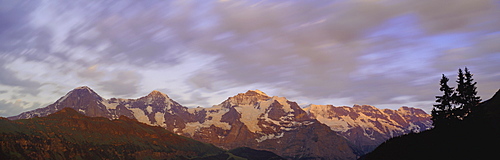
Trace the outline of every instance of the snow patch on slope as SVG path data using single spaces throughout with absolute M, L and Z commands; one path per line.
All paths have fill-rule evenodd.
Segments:
M 182 132 L 190 134 L 191 136 L 198 131 L 203 128 L 207 128 L 213 125 L 217 127 L 221 128 L 225 130 L 229 130 L 231 129 L 231 125 L 229 123 L 225 122 L 221 122 L 222 116 L 230 110 L 226 109 L 214 106 L 215 107 L 204 109 L 208 112 L 203 123 L 197 122 L 199 121 L 186 123 L 186 127 L 182 130 Z M 187 110 L 189 111 L 196 112 L 196 110 L 202 110 L 205 108 L 194 108 L 192 109 Z
M 278 126 L 286 124 L 284 122 L 291 123 L 291 118 L 289 118 L 294 116 L 293 110 L 285 97 L 279 97 L 275 96 L 265 101 L 259 101 L 257 106 L 251 105 L 240 105 L 234 108 L 241 114 L 241 120 L 247 127 L 251 132 L 256 133 L 263 131 L 258 124 L 259 121 L 262 120 L 273 123 Z M 268 116 L 269 108 L 275 101 L 282 105 L 285 113 L 288 114 L 283 117 L 281 117 L 279 121 L 271 119 Z M 284 126 L 283 129 L 290 130 L 289 126 Z
M 256 139 L 255 140 L 260 143 L 261 142 L 262 142 L 269 139 L 276 139 L 280 138 L 284 136 L 284 132 L 282 132 L 280 133 L 270 134 L 262 136 Z
M 146 109 L 146 110 L 148 113 L 152 113 L 152 108 L 149 104 Z
M 118 103 L 114 103 L 106 100 L 101 103 L 106 107 L 106 109 L 110 110 L 108 109 L 116 109 L 116 107 L 120 104 Z
M 329 105 L 311 105 L 303 110 L 307 112 L 322 123 L 330 127 L 331 130 L 343 133 L 349 132 L 352 128 L 359 128 L 363 130 L 363 135 L 375 141 L 374 133 L 376 132 L 389 135 L 392 137 L 397 133 L 403 133 L 409 130 L 418 131 L 416 130 L 421 130 L 421 127 L 413 123 L 408 123 L 407 119 L 404 118 L 403 115 L 413 115 L 413 113 L 409 113 L 408 111 L 400 109 L 398 111 L 385 109 L 379 109 L 372 106 L 365 105 L 361 106 L 357 105 L 353 107 L 337 107 Z M 424 114 L 414 116 L 429 116 Z
M 265 111 L 266 110 L 262 108 L 264 107 L 255 108 L 251 105 L 242 105 L 234 108 L 241 114 L 241 118 L 240 121 L 244 123 L 250 131 L 254 133 L 258 131 L 262 131 L 260 127 L 258 126 L 259 118 Z
M 331 130 L 339 132 L 345 132 L 352 128 L 349 124 L 348 122 L 339 120 L 335 120 L 331 119 L 321 116 L 317 116 L 316 119 L 322 123 L 330 127 Z
M 154 117 L 156 121 L 156 124 L 161 127 L 166 127 L 164 115 L 166 114 L 160 112 L 156 112 Z
M 129 108 L 133 113 L 134 116 L 139 122 L 147 124 L 151 124 L 151 122 L 150 122 L 148 117 L 146 115 L 144 111 L 139 108 Z

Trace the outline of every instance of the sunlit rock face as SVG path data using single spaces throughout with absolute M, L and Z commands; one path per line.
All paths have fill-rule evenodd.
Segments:
M 318 159 L 322 158 L 339 159 L 355 159 L 356 157 L 345 139 L 333 132 L 325 125 L 307 116 L 307 113 L 298 106 L 295 102 L 291 102 L 283 97 L 271 97 L 260 91 L 249 91 L 229 98 L 220 104 L 209 108 L 195 108 L 189 109 L 189 113 L 198 113 L 203 112 L 205 115 L 205 120 L 201 122 L 191 122 L 187 124 L 185 129 L 183 129 L 183 133 L 190 135 L 194 138 L 203 141 L 215 144 L 224 148 L 231 148 L 243 146 L 271 151 L 289 159 L 309 158 Z M 336 148 L 325 152 L 325 150 L 333 146 Z
M 431 128 L 430 116 L 420 109 L 406 107 L 402 107 L 397 110 L 381 109 L 367 105 L 354 105 L 353 107 L 324 105 L 311 105 L 303 109 L 294 102 L 288 101 L 285 97 L 269 96 L 258 90 L 251 90 L 231 97 L 219 104 L 208 108 L 188 108 L 183 106 L 171 99 L 165 94 L 155 90 L 146 96 L 136 99 L 124 99 L 118 98 L 104 99 L 88 87 L 78 87 L 71 91 L 49 106 L 20 114 L 8 119 L 26 119 L 36 117 L 44 117 L 65 107 L 73 108 L 78 112 L 91 117 L 104 117 L 110 119 L 117 119 L 121 116 L 127 117 L 149 125 L 162 127 L 177 134 L 188 136 L 201 141 L 211 143 L 223 148 L 228 149 L 239 147 L 248 147 L 271 151 L 283 157 L 292 159 L 333 157 L 339 159 L 354 159 L 358 156 L 371 151 L 377 146 L 389 138 L 411 132 L 418 132 Z
M 105 117 L 109 119 L 116 119 L 121 116 L 130 118 L 146 124 L 162 127 L 177 134 L 188 136 L 201 141 L 211 143 L 223 148 L 228 149 L 239 147 L 247 147 L 271 151 L 286 158 L 293 159 L 307 158 L 316 159 L 356 159 L 356 156 L 345 138 L 341 137 L 327 126 L 310 117 L 294 102 L 289 101 L 283 97 L 271 97 L 258 90 L 249 91 L 229 98 L 220 104 L 209 108 L 189 108 L 182 106 L 159 91 L 153 91 L 147 96 L 136 99 L 122 99 L 118 98 L 104 99 L 87 87 L 78 87 L 54 103 L 46 107 L 23 113 L 9 119 L 22 119 L 46 116 L 65 107 L 70 107 L 83 114 L 92 117 Z
M 66 107 L 72 108 L 81 113 L 87 116 L 94 117 L 103 117 L 111 119 L 116 119 L 121 116 L 125 116 L 133 119 L 137 119 L 140 122 L 152 125 L 164 127 L 171 130 L 174 128 L 182 128 L 184 124 L 184 119 L 191 120 L 190 114 L 187 112 L 187 108 L 182 106 L 168 97 L 167 95 L 155 90 L 146 96 L 136 99 L 123 99 L 117 98 L 105 99 L 101 97 L 89 87 L 84 86 L 82 87 L 78 87 L 69 92 L 54 103 L 46 107 L 22 113 L 17 116 L 9 117 L 9 119 L 26 119 L 36 117 L 43 117 L 53 113 Z
M 303 109 L 309 114 L 310 118 L 313 118 L 330 127 L 330 129 L 339 133 L 346 138 L 363 154 L 371 151 L 386 140 L 390 138 L 411 132 L 420 132 L 431 128 L 432 126 L 431 116 L 425 113 L 423 110 L 409 107 L 402 107 L 397 110 L 385 109 L 379 109 L 373 106 L 367 105 L 355 105 L 352 107 L 342 106 L 338 107 L 330 105 L 311 105 Z
M 83 114 L 96 117 L 103 117 L 110 118 L 113 116 L 109 112 L 104 104 L 105 100 L 101 97 L 89 87 L 83 86 L 82 87 L 78 87 L 73 90 L 69 92 L 64 96 L 59 99 L 54 103 L 46 107 L 37 109 L 35 110 L 22 113 L 19 115 L 8 118 L 11 119 L 26 119 L 36 117 L 44 117 L 48 115 L 56 112 L 66 107 L 69 107 L 74 109 Z

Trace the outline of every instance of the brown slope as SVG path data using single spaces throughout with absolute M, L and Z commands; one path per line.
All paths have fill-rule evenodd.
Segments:
M 84 116 L 69 108 L 65 108 L 60 111 L 46 117 L 12 121 L 5 119 L 0 120 L 1 125 L 0 134 L 1 149 L 0 154 L 0 159 L 114 159 L 165 159 L 190 158 L 218 154 L 225 151 L 210 144 L 199 142 L 192 139 L 174 134 L 162 128 L 145 125 L 134 120 L 124 117 L 112 121 L 105 118 L 96 118 Z

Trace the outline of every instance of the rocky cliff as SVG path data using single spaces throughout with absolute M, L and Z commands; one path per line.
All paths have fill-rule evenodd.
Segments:
M 353 107 L 341 106 L 338 107 L 330 105 L 311 105 L 303 109 L 310 114 L 309 116 L 329 126 L 331 130 L 336 131 L 353 143 L 356 149 L 360 149 L 361 154 L 370 152 L 383 142 L 393 137 L 412 132 L 419 132 L 430 129 L 432 126 L 431 116 L 425 113 L 423 110 L 414 108 L 402 107 L 397 110 L 385 109 L 379 109 L 373 106 L 367 105 L 354 105 Z

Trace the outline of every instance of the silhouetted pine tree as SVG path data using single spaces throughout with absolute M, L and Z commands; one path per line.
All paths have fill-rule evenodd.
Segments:
M 441 96 L 436 96 L 436 102 L 439 104 L 435 104 L 432 113 L 432 118 L 434 126 L 447 126 L 455 124 L 467 117 L 472 115 L 476 112 L 480 112 L 477 106 L 481 100 L 480 96 L 476 96 L 477 92 L 476 90 L 477 88 L 475 85 L 477 84 L 472 77 L 473 76 L 467 68 L 465 68 L 465 74 L 459 67 L 457 81 L 457 88 L 449 87 L 447 83 L 450 80 L 443 74 L 440 84 L 441 85 L 440 89 L 444 94 Z
M 441 96 L 436 96 L 436 102 L 439 104 L 435 104 L 431 114 L 432 114 L 433 125 L 436 127 L 441 126 L 447 126 L 451 124 L 456 119 L 454 115 L 454 112 L 455 108 L 453 105 L 453 96 L 454 88 L 447 85 L 449 84 L 447 84 L 449 80 L 443 73 L 440 83 L 440 89 L 443 93 L 443 95 Z
M 473 82 L 474 79 L 471 77 L 473 76 L 468 69 L 469 68 L 465 68 L 465 72 L 464 74 L 460 68 L 457 80 L 457 85 L 456 92 L 453 96 L 454 102 L 458 107 L 456 113 L 459 117 L 460 119 L 464 119 L 466 117 L 472 112 L 473 112 L 475 106 L 477 106 L 481 100 L 480 96 L 476 96 L 477 92 L 476 89 L 478 88 L 475 86 L 478 82 Z
M 464 116 L 466 112 L 464 112 L 463 105 L 461 105 L 465 103 L 464 99 L 465 95 L 465 89 L 466 85 L 465 84 L 465 78 L 463 72 L 461 68 L 459 68 L 458 73 L 457 79 L 456 84 L 457 82 L 457 87 L 454 92 L 452 97 L 453 99 L 453 103 L 458 105 L 456 106 L 458 106 L 454 111 L 458 119 L 463 119 Z

